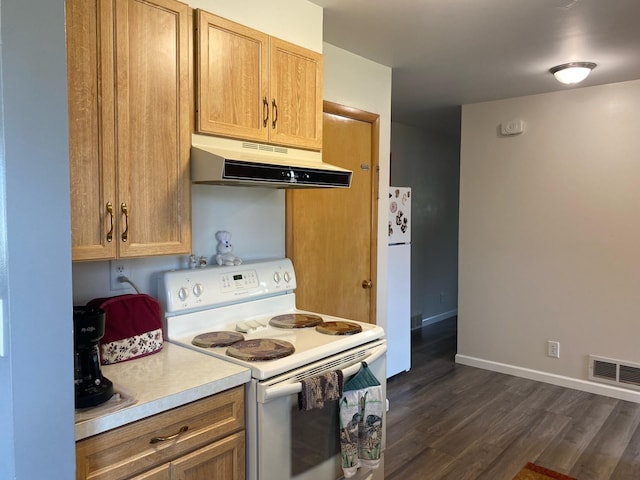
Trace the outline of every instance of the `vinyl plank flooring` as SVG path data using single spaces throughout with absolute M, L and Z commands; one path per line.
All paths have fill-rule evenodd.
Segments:
M 414 424 L 414 427 L 423 432 L 423 441 L 430 444 L 445 436 L 462 428 L 469 422 L 477 416 L 482 414 L 485 408 L 490 408 L 506 393 L 502 392 L 496 393 L 494 386 L 490 383 L 486 383 L 477 387 L 474 392 L 469 392 L 453 396 L 449 399 L 443 399 L 439 409 L 422 418 L 427 421 L 419 424 Z
M 387 467 L 387 458 L 385 455 L 385 480 L 416 480 L 435 479 L 440 478 L 454 459 L 447 455 L 429 448 L 425 448 L 417 455 L 402 465 L 402 468 L 395 468 L 390 471 Z
M 571 398 L 581 398 L 578 403 L 567 403 L 573 408 L 565 408 L 561 411 L 570 417 L 571 421 L 559 435 L 551 441 L 545 450 L 536 460 L 539 465 L 567 474 L 575 464 L 579 457 L 602 427 L 617 404 L 617 400 L 589 394 L 579 396 L 574 394 Z M 568 395 L 561 396 L 566 399 Z
M 506 447 L 498 458 L 485 470 L 477 476 L 477 480 L 495 480 L 502 479 L 511 480 L 525 464 L 538 456 L 543 450 L 548 442 L 565 426 L 569 418 L 542 411 L 536 414 L 531 410 L 530 422 L 523 428 L 518 429 L 518 435 Z
M 640 479 L 640 429 L 636 429 L 634 434 L 610 478 L 611 480 Z
M 459 456 L 477 442 L 487 443 L 505 417 L 516 410 L 521 401 L 519 397 L 504 392 L 493 398 L 494 399 L 483 408 L 473 412 L 453 427 L 442 431 L 439 437 L 432 442 L 432 446 L 455 457 Z
M 598 480 L 604 478 L 609 479 L 632 438 L 640 422 L 640 404 L 620 401 L 609 416 L 604 424 L 584 451 L 569 474 L 581 480 Z
M 560 414 L 573 414 L 584 407 L 585 403 L 595 396 L 587 392 L 570 389 L 566 389 L 559 387 L 561 389 L 561 393 L 559 397 L 548 405 L 546 408 L 549 411 Z M 611 399 L 612 406 L 616 400 Z
M 436 477 L 429 475 L 423 475 L 422 479 L 453 480 L 473 480 L 477 478 L 477 472 L 482 471 L 500 455 L 501 449 L 493 445 L 488 444 L 484 442 L 475 442 L 473 447 L 467 450 L 464 456 L 454 459 L 447 467 L 447 468 Z
M 455 317 L 412 332 L 412 369 L 388 380 L 388 397 L 391 405 L 387 417 L 387 447 L 385 455 L 385 479 L 390 480 L 511 480 L 526 462 L 533 462 L 576 477 L 580 480 L 640 480 L 640 405 L 462 365 L 455 364 L 457 326 Z

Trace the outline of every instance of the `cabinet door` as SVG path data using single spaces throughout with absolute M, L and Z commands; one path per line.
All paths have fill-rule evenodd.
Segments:
M 191 248 L 191 222 L 189 161 L 191 124 L 190 79 L 191 21 L 190 8 L 185 4 L 170 0 L 116 0 L 115 36 L 116 52 L 116 142 L 118 202 L 116 206 L 118 215 L 119 257 L 188 253 Z
M 129 480 L 172 480 L 171 475 L 171 467 L 169 463 L 160 467 L 151 470 L 136 476 L 130 478 Z
M 323 60 L 320 54 L 273 37 L 270 40 L 270 89 L 272 105 L 272 119 L 270 137 L 272 143 L 309 149 L 320 150 L 322 146 L 322 82 Z
M 172 469 L 172 480 L 206 480 L 210 479 L 245 480 L 245 443 L 244 430 L 225 438 L 217 442 L 177 459 L 171 463 Z
M 196 94 L 197 110 L 196 128 L 199 132 L 264 142 L 268 140 L 269 105 L 268 92 L 268 35 L 201 10 L 197 11 L 198 32 L 197 37 L 197 90 Z
M 67 70 L 69 109 L 69 138 L 72 238 L 72 260 L 79 260 L 116 258 L 116 247 L 115 220 L 110 210 L 115 213 L 116 203 L 115 178 L 114 124 L 113 54 L 112 39 L 113 12 L 111 0 L 66 0 Z

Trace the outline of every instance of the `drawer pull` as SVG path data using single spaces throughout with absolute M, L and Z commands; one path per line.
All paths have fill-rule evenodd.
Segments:
M 161 442 L 168 441 L 174 439 L 180 435 L 188 430 L 188 426 L 184 425 L 186 426 L 181 427 L 180 430 L 176 433 L 168 436 L 162 437 L 155 437 L 150 440 L 150 444 L 153 444 Z

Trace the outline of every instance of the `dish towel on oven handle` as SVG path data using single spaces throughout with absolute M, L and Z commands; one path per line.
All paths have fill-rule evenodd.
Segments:
M 368 368 L 367 364 L 363 361 L 363 365 L 359 372 L 346 383 L 340 403 L 340 436 L 343 472 L 346 479 L 355 475 L 359 466 L 374 469 L 379 467 L 382 447 L 382 422 L 386 401 L 383 397 L 383 391 L 380 383 Z
M 301 391 L 298 396 L 299 410 L 310 410 L 316 408 L 323 408 L 326 401 L 340 400 L 343 390 L 343 372 L 340 370 L 323 373 L 301 380 Z

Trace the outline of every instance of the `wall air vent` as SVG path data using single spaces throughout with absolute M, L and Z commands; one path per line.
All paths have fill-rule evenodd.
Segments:
M 629 362 L 591 355 L 589 357 L 589 379 L 593 381 L 614 385 L 623 388 L 630 388 L 636 390 L 640 390 L 640 365 Z
M 619 381 L 622 383 L 632 385 L 636 388 L 640 388 L 640 367 L 633 367 L 625 365 L 620 365 L 619 370 Z

